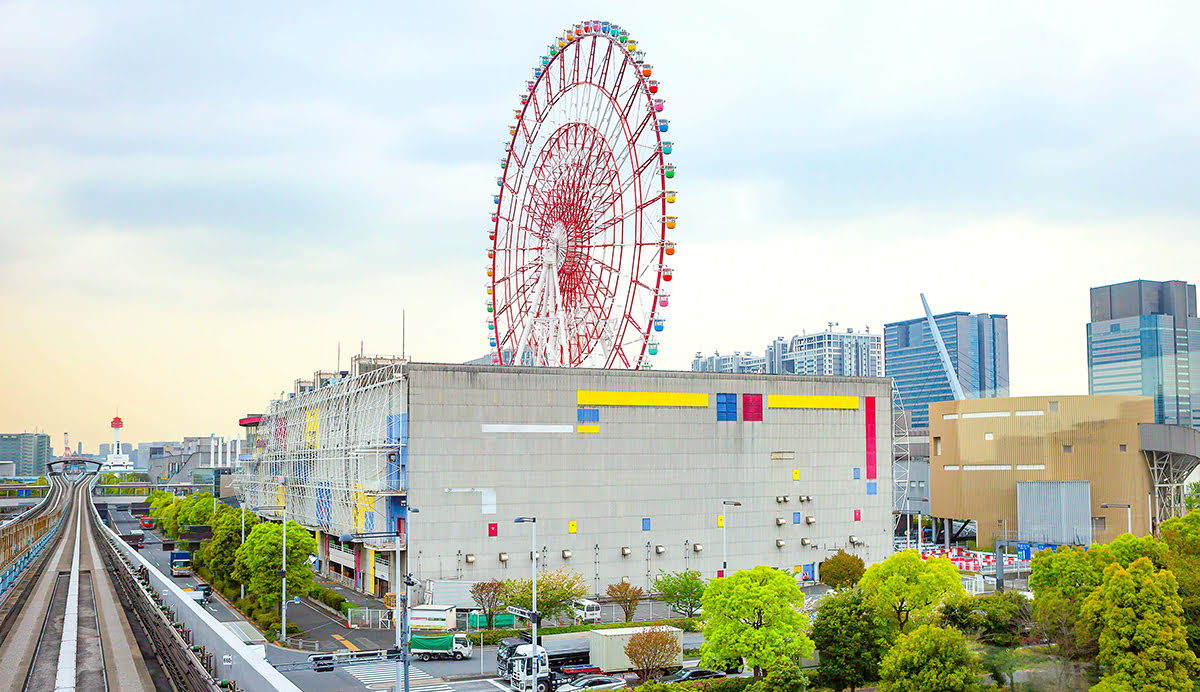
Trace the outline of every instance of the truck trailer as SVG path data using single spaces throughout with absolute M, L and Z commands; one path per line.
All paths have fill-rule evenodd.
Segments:
M 456 608 L 452 605 L 416 605 L 409 610 L 409 623 L 411 628 L 416 629 L 448 631 L 454 629 L 456 624 Z
M 635 670 L 624 650 L 633 635 L 652 629 L 666 630 L 679 645 L 673 665 L 668 667 L 665 672 L 670 672 L 682 668 L 683 662 L 681 630 L 673 627 L 630 627 L 626 628 L 593 630 L 588 633 L 590 648 L 589 654 L 591 664 L 607 674 L 615 674 L 631 672 Z

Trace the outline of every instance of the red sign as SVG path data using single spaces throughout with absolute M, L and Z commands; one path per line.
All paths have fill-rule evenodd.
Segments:
M 488 523 L 488 537 L 498 537 L 498 523 Z
M 861 519 L 861 510 L 854 510 L 854 521 L 860 521 Z

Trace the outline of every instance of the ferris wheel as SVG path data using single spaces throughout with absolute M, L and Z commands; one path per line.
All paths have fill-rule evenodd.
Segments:
M 648 368 L 666 322 L 661 311 L 670 301 L 665 285 L 674 275 L 666 262 L 676 251 L 666 232 L 676 227 L 676 218 L 667 211 L 678 195 L 668 187 L 675 175 L 675 166 L 667 161 L 673 144 L 663 138 L 670 128 L 653 69 L 626 29 L 596 19 L 573 25 L 549 45 L 523 88 L 504 149 L 489 232 L 487 300 L 489 341 L 495 363 L 571 367 Z

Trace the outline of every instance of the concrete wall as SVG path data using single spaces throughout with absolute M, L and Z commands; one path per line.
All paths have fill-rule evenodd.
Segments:
M 1006 529 L 1013 538 L 1018 533 L 1016 483 L 1020 481 L 1091 481 L 1091 518 L 1103 518 L 1103 528 L 1097 523 L 1092 540 L 1105 543 L 1126 532 L 1126 510 L 1100 508 L 1101 503 L 1132 504 L 1132 529 L 1137 536 L 1150 533 L 1149 495 L 1152 489 L 1150 474 L 1139 444 L 1138 424 L 1154 420 L 1153 401 L 1150 397 L 1099 395 L 1093 396 L 1029 397 L 940 402 L 930 405 L 932 515 L 939 517 L 977 520 L 979 546 L 992 546 L 996 531 Z
M 722 534 L 717 515 L 725 515 L 730 570 L 763 564 L 789 569 L 818 562 L 840 549 L 859 554 L 870 564 L 891 554 L 892 490 L 890 382 L 882 379 L 509 368 L 413 364 L 407 369 L 409 425 L 407 464 L 409 505 L 421 511 L 409 518 L 409 569 L 420 579 L 513 577 L 529 574 L 530 526 L 513 524 L 515 516 L 536 516 L 538 546 L 545 556 L 542 569 L 565 566 L 582 573 L 594 592 L 624 578 L 642 587 L 661 570 L 695 569 L 712 578 L 722 566 Z M 867 478 L 867 406 L 874 406 L 875 478 Z M 762 422 L 747 421 L 743 394 L 763 394 Z M 718 421 L 718 393 L 736 394 L 734 420 Z M 742 507 L 722 507 L 724 499 L 741 501 Z M 778 395 L 806 397 L 784 402 Z M 784 403 L 815 408 L 783 408 Z M 863 542 L 851 546 L 851 534 Z

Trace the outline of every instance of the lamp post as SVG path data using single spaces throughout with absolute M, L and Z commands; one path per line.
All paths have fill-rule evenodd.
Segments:
M 531 633 L 533 680 L 531 689 L 537 690 L 540 671 L 540 657 L 538 651 L 539 647 L 537 633 L 539 616 L 537 610 L 537 558 L 538 554 L 536 544 L 536 517 L 518 517 L 514 519 L 514 523 L 531 523 L 532 588 L 531 611 L 531 621 L 532 629 Z
M 1122 508 L 1126 510 L 1127 518 L 1127 533 L 1132 534 L 1132 527 L 1131 504 L 1125 503 L 1102 503 L 1101 508 Z
M 397 588 L 393 622 L 396 634 L 395 641 L 400 656 L 397 661 L 396 690 L 410 691 L 409 653 L 410 627 L 408 616 L 408 588 L 417 584 L 412 575 L 402 573 L 399 562 L 400 550 L 403 541 L 406 548 L 408 542 L 405 533 L 394 531 L 390 532 L 369 532 L 340 535 L 339 540 L 344 543 L 349 543 L 357 539 L 393 537 L 397 540 L 394 556 L 396 577 L 402 582 L 403 590 Z M 419 513 L 417 508 L 407 507 L 407 513 Z M 411 522 L 406 522 L 406 531 L 411 535 Z
M 723 579 L 727 574 L 727 519 L 723 514 L 721 523 L 722 533 L 723 558 L 721 576 Z M 741 506 L 740 501 L 727 500 L 722 501 L 722 506 Z
M 274 506 L 259 506 L 252 508 L 252 511 L 282 511 L 282 559 L 281 568 L 278 573 L 281 578 L 281 639 L 286 637 L 286 605 L 287 599 L 286 592 L 286 531 L 287 527 L 286 510 L 286 501 L 284 505 Z M 242 534 L 244 543 L 244 512 L 243 517 Z

